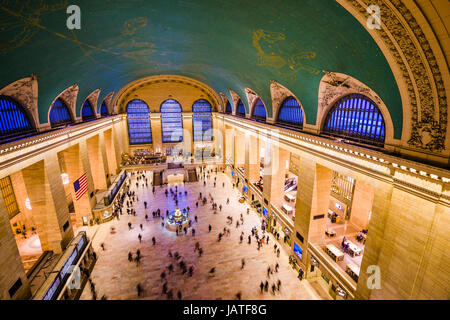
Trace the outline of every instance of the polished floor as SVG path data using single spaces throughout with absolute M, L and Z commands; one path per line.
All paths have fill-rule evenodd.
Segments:
M 243 299 L 330 299 L 324 290 L 315 290 L 318 286 L 305 280 L 300 281 L 288 262 L 289 253 L 283 249 L 278 259 L 273 249 L 275 241 L 271 235 L 269 242 L 258 251 L 254 236 L 250 245 L 247 241 L 252 227 L 257 227 L 261 235 L 259 215 L 252 210 L 246 215 L 247 204 L 238 203 L 238 190 L 233 188 L 229 178 L 220 172 L 217 176 L 216 188 L 213 187 L 215 173 L 208 180 L 205 188 L 203 179 L 194 183 L 178 184 L 178 190 L 183 192 L 178 207 L 183 208 L 189 206 L 191 211 L 192 226 L 196 232 L 194 237 L 190 232 L 178 236 L 174 233 L 161 226 L 162 218 L 152 218 L 152 211 L 160 208 L 162 212 L 176 208 L 171 198 L 166 198 L 164 192 L 165 188 L 156 187 L 156 194 L 152 194 L 151 188 L 136 187 L 134 178 L 131 184 L 139 199 L 135 206 L 138 216 L 128 216 L 125 209 L 119 221 L 115 220 L 95 227 L 90 227 L 89 234 L 95 234 L 93 244 L 99 257 L 92 274 L 98 299 L 104 295 L 109 299 L 168 299 L 167 295 L 162 294 L 162 282 L 160 276 L 163 271 L 167 273 L 168 290 L 172 290 L 175 300 L 179 290 L 183 299 L 234 299 L 239 291 Z M 210 201 L 204 206 L 195 207 L 200 192 L 207 196 L 211 194 L 217 204 L 222 204 L 222 211 L 213 215 Z M 174 259 L 168 256 L 168 250 L 179 252 L 188 268 L 193 265 L 194 271 L 192 277 L 182 273 Z M 130 251 L 135 255 L 139 248 L 143 257 L 139 265 L 135 262 L 128 262 L 128 255 Z M 80 299 L 92 299 L 91 287 L 87 285 L 82 294 Z M 270 283 L 268 292 L 260 292 L 259 283 L 266 280 Z M 218 236 L 225 226 L 230 229 L 230 236 L 225 235 L 219 243 Z M 197 240 L 204 252 L 200 258 L 193 248 Z M 270 265 L 273 270 L 277 262 L 280 266 L 279 271 L 267 276 L 267 270 Z M 281 289 L 272 294 L 271 285 L 281 280 Z M 236 222 L 242 212 L 245 224 L 236 228 Z M 144 292 L 138 298 L 136 286 L 140 283 Z M 148 202 L 147 214 L 149 218 L 145 220 L 144 200 Z M 174 262 L 174 271 L 169 275 L 167 267 Z M 239 244 L 240 233 L 244 231 L 244 242 Z M 227 224 L 227 216 L 233 216 L 233 224 Z M 246 266 L 241 270 L 241 261 L 244 257 Z M 152 244 L 151 237 L 156 237 L 156 245 Z M 132 230 L 128 229 L 128 222 L 132 222 Z M 138 234 L 142 234 L 142 244 L 138 239 Z M 212 267 L 216 269 L 213 275 L 209 273 Z M 198 218 L 198 223 L 193 222 L 195 214 Z M 102 242 L 105 247 L 104 251 L 99 247 Z M 227 197 L 231 198 L 230 203 L 226 205 Z M 212 231 L 208 232 L 209 223 L 212 227 Z M 115 227 L 115 232 L 111 233 L 110 228 Z M 184 195 L 184 190 L 188 191 L 188 196 Z M 174 188 L 176 183 L 168 186 Z M 148 173 L 149 182 L 152 176 Z M 142 223 L 143 230 L 139 229 Z

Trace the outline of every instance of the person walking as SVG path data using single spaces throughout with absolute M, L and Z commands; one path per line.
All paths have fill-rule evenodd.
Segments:
M 304 272 L 302 268 L 300 268 L 298 275 L 298 277 L 300 280 L 301 281 L 303 277 Z
M 156 240 L 154 236 L 153 235 L 152 240 L 153 245 L 157 244 L 156 243 Z
M 137 286 L 137 293 L 138 297 L 140 297 L 142 293 L 142 288 L 140 283 L 138 283 Z
M 181 291 L 178 291 L 177 294 L 178 299 L 181 300 L 182 300 L 182 296 Z
M 241 263 L 241 270 L 244 269 L 245 265 L 245 260 L 246 259 L 242 258 Z
M 132 262 L 133 258 L 132 254 L 130 251 L 128 254 L 128 258 L 129 262 Z
M 129 231 L 130 229 L 131 231 L 131 226 L 132 226 L 131 222 L 128 222 Z
M 281 286 L 281 282 L 278 278 L 277 285 L 277 290 L 279 291 Z
M 141 243 L 142 237 L 140 233 L 138 236 L 138 238 L 140 243 Z
M 140 224 L 140 229 L 143 230 L 143 226 L 144 225 Z
M 209 232 L 211 232 L 212 226 L 209 224 L 208 228 Z
M 260 292 L 262 293 L 264 289 L 264 285 L 263 281 L 261 281 L 260 286 Z

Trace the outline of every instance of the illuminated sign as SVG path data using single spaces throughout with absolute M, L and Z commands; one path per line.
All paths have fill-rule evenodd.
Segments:
M 263 207 L 262 210 L 263 215 L 266 217 L 268 217 L 268 211 L 266 207 Z
M 300 247 L 294 242 L 294 250 L 295 254 L 299 257 L 300 261 L 302 258 L 302 251 Z

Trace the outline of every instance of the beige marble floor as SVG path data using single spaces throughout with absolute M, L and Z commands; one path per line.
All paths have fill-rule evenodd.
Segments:
M 242 292 L 242 299 L 322 299 L 320 295 L 307 280 L 299 281 L 296 273 L 288 263 L 288 252 L 282 250 L 278 259 L 272 248 L 276 240 L 271 237 L 268 245 L 264 245 L 258 252 L 254 237 L 251 244 L 247 244 L 247 238 L 253 226 L 260 228 L 260 219 L 256 212 L 250 211 L 250 215 L 246 214 L 247 204 L 238 203 L 238 190 L 232 188 L 230 180 L 225 174 L 219 173 L 217 177 L 217 187 L 213 188 L 214 173 L 207 182 L 207 186 L 203 187 L 203 179 L 195 183 L 178 184 L 178 190 L 183 192 L 179 205 L 180 209 L 189 205 L 191 209 L 190 217 L 194 222 L 194 215 L 198 216 L 198 223 L 193 222 L 192 226 L 197 231 L 194 238 L 190 232 L 179 236 L 162 227 L 160 218 L 153 219 L 151 212 L 159 207 L 162 212 L 175 209 L 174 202 L 164 194 L 165 187 L 156 187 L 156 195 L 152 194 L 151 187 L 136 189 L 140 201 L 135 205 L 137 217 L 127 215 L 125 210 L 119 221 L 115 220 L 97 227 L 93 244 L 99 257 L 92 274 L 92 279 L 96 286 L 97 296 L 106 295 L 108 299 L 138 299 L 136 285 L 140 282 L 144 290 L 141 299 L 167 299 L 162 293 L 162 283 L 160 275 L 174 259 L 167 256 L 168 250 L 178 251 L 188 266 L 194 266 L 193 276 L 183 275 L 178 266 L 174 263 L 174 272 L 168 276 L 168 290 L 173 289 L 174 295 L 180 290 L 184 299 L 234 299 L 237 292 Z M 195 206 L 200 191 L 206 195 L 211 194 L 216 202 L 223 205 L 222 213 L 212 214 L 211 204 Z M 267 279 L 270 286 L 280 278 L 282 284 L 280 291 L 275 293 L 260 293 L 259 284 Z M 139 266 L 127 259 L 129 250 L 135 253 L 139 248 L 143 257 Z M 218 234 L 225 226 L 231 229 L 230 236 L 226 236 L 218 243 L 217 238 Z M 280 267 L 279 272 L 267 277 L 267 269 L 269 265 L 273 268 L 278 261 Z M 197 240 L 204 251 L 201 258 L 194 251 L 194 245 Z M 80 299 L 92 299 L 90 289 L 87 285 Z M 236 228 L 235 222 L 242 212 L 244 219 L 244 225 Z M 149 203 L 148 213 L 149 220 L 145 221 L 144 199 Z M 239 245 L 239 237 L 242 230 L 245 234 L 243 243 Z M 233 224 L 229 226 L 226 222 L 229 215 L 233 216 Z M 241 258 L 246 260 L 245 268 L 241 270 Z M 215 276 L 209 275 L 209 270 L 215 266 Z M 98 246 L 104 241 L 106 250 L 102 251 Z M 151 239 L 154 235 L 157 243 L 153 247 Z M 128 231 L 128 222 L 133 223 L 133 229 Z M 111 234 L 110 226 L 115 226 L 116 232 Z M 208 232 L 208 224 L 212 224 L 212 232 Z M 138 234 L 142 235 L 142 243 L 139 243 Z M 227 196 L 231 204 L 226 205 Z M 187 197 L 184 196 L 184 190 L 188 191 Z M 135 187 L 135 180 L 130 184 Z M 143 223 L 143 230 L 138 226 Z M 222 182 L 226 183 L 223 189 Z

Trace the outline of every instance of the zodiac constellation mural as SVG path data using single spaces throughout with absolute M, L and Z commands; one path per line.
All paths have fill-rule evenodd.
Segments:
M 267 31 L 262 29 L 254 31 L 252 41 L 253 45 L 257 51 L 258 61 L 258 65 L 265 67 L 285 81 L 294 82 L 297 78 L 297 73 L 302 70 L 308 72 L 308 73 L 318 75 L 322 71 L 304 63 L 306 59 L 310 61 L 316 58 L 316 52 L 312 51 L 301 51 L 294 54 L 287 54 L 283 52 L 281 46 L 286 39 L 286 37 L 283 33 Z
M 0 32 L 8 34 L 8 37 L 3 37 L 0 41 L 0 53 L 6 54 L 16 49 L 21 47 L 29 41 L 40 29 L 39 24 L 43 15 L 49 13 L 65 9 L 68 5 L 68 0 L 61 0 L 49 5 L 46 0 L 35 1 L 37 0 L 2 0 L 0 6 Z

